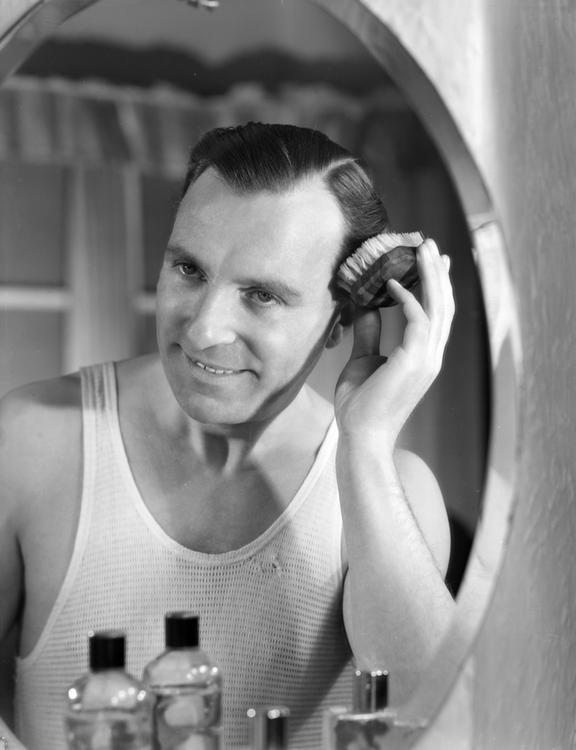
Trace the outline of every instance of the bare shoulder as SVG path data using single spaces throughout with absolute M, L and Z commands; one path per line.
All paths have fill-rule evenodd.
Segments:
M 11 391 L 0 400 L 0 473 L 6 502 L 14 501 L 20 508 L 22 502 L 27 496 L 40 497 L 44 495 L 43 487 L 52 486 L 65 467 L 71 467 L 80 460 L 81 440 L 81 392 L 79 375 L 76 374 L 28 384 Z
M 81 394 L 80 377 L 77 373 L 56 378 L 30 383 L 19 387 L 9 392 L 0 399 L 0 446 L 7 447 L 12 439 L 24 440 L 32 444 L 48 436 L 57 437 L 56 431 L 62 421 L 69 422 L 72 417 L 80 418 L 81 406 Z
M 445 576 L 448 565 L 450 552 L 450 532 L 447 513 L 441 489 L 433 472 L 424 460 L 416 454 L 408 450 L 398 448 L 395 453 L 395 464 L 404 490 L 414 516 L 440 571 Z

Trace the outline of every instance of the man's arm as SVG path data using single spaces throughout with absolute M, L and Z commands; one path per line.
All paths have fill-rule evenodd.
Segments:
M 426 464 L 413 454 L 398 451 L 393 459 L 386 459 L 369 448 L 351 447 L 341 444 L 338 455 L 338 483 L 350 499 L 361 493 L 364 503 L 342 503 L 344 519 L 344 545 L 348 568 L 344 585 L 344 620 L 349 641 L 358 667 L 368 669 L 380 668 L 389 670 L 392 701 L 398 703 L 405 699 L 417 685 L 419 676 L 433 654 L 449 624 L 453 609 L 453 601 L 444 583 L 450 548 L 450 534 L 446 511 L 438 484 Z M 357 461 L 356 450 L 362 450 L 362 455 Z M 363 469 L 362 475 L 356 470 L 360 465 Z
M 0 400 L 0 641 L 4 641 L 11 628 L 17 627 L 20 642 L 27 633 L 28 641 L 35 642 L 53 603 L 53 599 L 64 577 L 72 547 L 77 518 L 76 499 L 80 491 L 81 438 L 80 385 L 76 374 L 25 385 L 11 392 Z M 5 722 L 0 721 L 0 734 L 10 739 L 10 750 L 19 750 L 24 746 L 6 730 Z
M 20 412 L 22 405 L 18 396 L 11 394 L 0 401 L 0 642 L 5 643 L 8 635 L 16 625 L 22 611 L 24 569 L 18 537 L 21 509 L 18 472 L 20 464 L 19 457 L 23 449 L 21 432 L 18 426 Z M 6 737 L 10 750 L 22 750 L 24 747 L 8 728 L 4 720 L 0 717 L 0 736 Z
M 18 544 L 12 529 L 12 523 L 2 498 L 0 506 L 0 644 L 7 646 L 7 636 L 12 633 L 20 610 L 23 572 Z M 5 737 L 9 744 L 10 750 L 19 750 L 23 747 L 9 729 L 3 717 L 0 717 L 0 736 Z M 3 674 L 3 682 L 9 699 L 12 692 L 11 679 L 13 674 Z M 3 655 L 7 660 L 13 656 L 12 649 L 5 648 Z M 10 644 L 14 638 L 9 638 Z
M 376 311 L 360 311 L 354 322 L 354 350 L 336 388 L 335 409 L 340 432 L 337 459 L 337 474 L 348 568 L 344 588 L 344 615 L 347 633 L 357 665 L 364 668 L 382 668 L 390 670 L 392 699 L 395 704 L 409 696 L 447 629 L 455 606 L 443 580 L 449 551 L 449 536 L 444 505 L 437 483 L 425 464 L 412 454 L 398 451 L 396 445 L 401 429 L 439 372 L 454 311 L 447 259 L 440 255 L 434 242 L 428 240 L 418 249 L 418 265 L 422 286 L 422 302 L 397 284 L 389 284 L 389 291 L 402 307 L 407 323 L 402 343 L 387 357 L 380 355 L 380 314 Z

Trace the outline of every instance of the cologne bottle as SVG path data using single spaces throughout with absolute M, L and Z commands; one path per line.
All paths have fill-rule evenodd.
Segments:
M 89 672 L 74 682 L 67 691 L 67 705 L 65 717 L 65 728 L 68 750 L 151 750 L 151 699 L 141 683 L 125 671 L 125 657 L 126 639 L 125 634 L 119 631 L 99 631 L 91 634 L 89 638 Z
M 323 743 L 325 750 L 380 750 L 384 747 L 385 737 L 393 723 L 394 713 L 388 709 L 388 672 L 381 670 L 365 671 L 355 670 L 352 709 L 340 708 L 327 709 L 324 719 Z
M 145 667 L 142 681 L 154 697 L 153 718 L 154 750 L 172 750 L 191 747 L 195 750 L 219 750 L 221 742 L 221 711 L 222 681 L 219 669 L 208 655 L 199 647 L 199 617 L 191 612 L 172 612 L 165 615 L 165 650 Z
M 251 750 L 288 750 L 288 720 L 291 712 L 284 706 L 271 706 L 259 706 L 248 709 L 250 746 Z

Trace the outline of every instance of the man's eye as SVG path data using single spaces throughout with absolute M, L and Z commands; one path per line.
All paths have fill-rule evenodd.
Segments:
M 175 264 L 175 265 L 181 275 L 187 277 L 195 277 L 200 276 L 200 272 L 198 268 L 195 264 L 187 262 L 179 262 Z
M 278 303 L 279 301 L 277 297 L 271 293 L 264 290 L 253 290 L 250 294 L 252 299 L 256 302 L 261 305 L 269 306 Z

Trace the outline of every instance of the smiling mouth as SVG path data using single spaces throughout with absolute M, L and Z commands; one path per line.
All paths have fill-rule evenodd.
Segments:
M 210 366 L 197 360 L 195 360 L 188 358 L 191 364 L 197 367 L 202 370 L 215 375 L 231 375 L 238 374 L 242 371 L 232 369 L 224 368 L 219 368 L 212 366 Z

